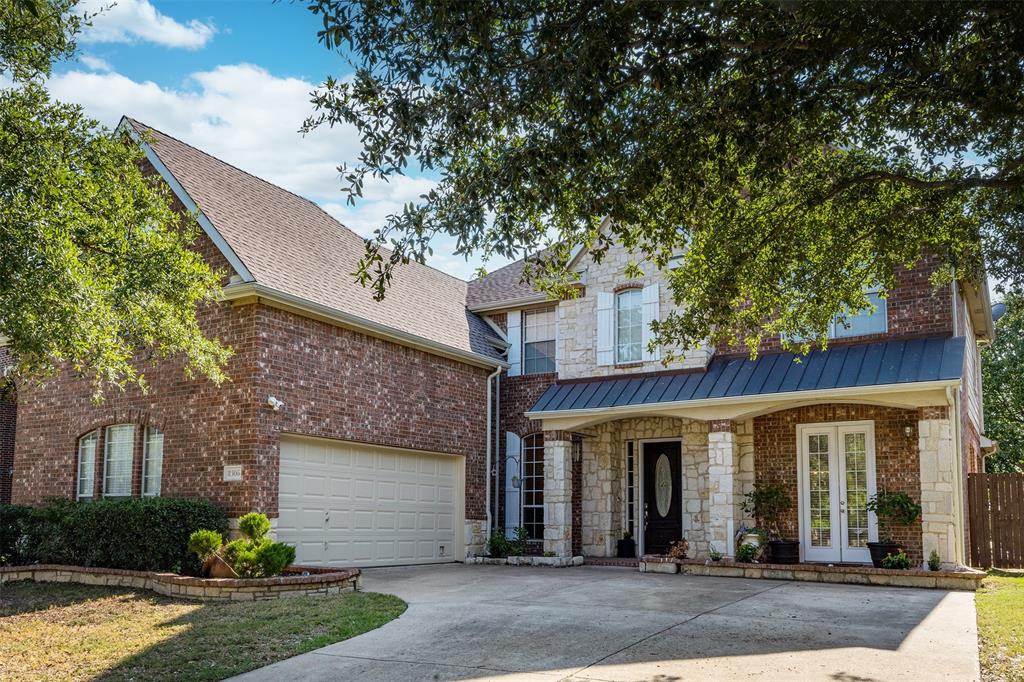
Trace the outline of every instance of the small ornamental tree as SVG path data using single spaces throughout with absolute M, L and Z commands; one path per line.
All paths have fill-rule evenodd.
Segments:
M 878 519 L 880 542 L 895 542 L 892 533 L 895 525 L 905 527 L 911 525 L 920 517 L 922 509 L 907 493 L 889 491 L 883 488 L 870 498 L 866 506 L 867 510 L 876 514 Z
M 756 484 L 754 489 L 746 494 L 743 508 L 745 512 L 753 515 L 758 527 L 766 530 L 771 540 L 781 539 L 781 534 L 779 530 L 779 520 L 782 514 L 789 510 L 792 505 L 790 497 L 782 484 Z

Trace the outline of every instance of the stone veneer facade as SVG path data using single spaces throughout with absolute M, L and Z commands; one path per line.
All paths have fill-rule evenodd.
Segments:
M 596 340 L 597 296 L 599 292 L 613 293 L 627 286 L 643 286 L 659 281 L 660 318 L 664 319 L 675 307 L 671 292 L 654 264 L 647 262 L 638 263 L 645 276 L 639 279 L 627 279 L 625 273 L 627 266 L 634 258 L 623 246 L 613 246 L 606 253 L 601 263 L 596 263 L 582 256 L 587 268 L 586 285 L 580 297 L 561 301 L 558 306 L 558 344 L 557 358 L 559 379 L 567 379 L 651 371 L 698 368 L 705 367 L 711 356 L 712 348 L 701 348 L 679 354 L 679 358 L 665 364 L 658 360 L 620 365 L 598 366 L 596 359 Z

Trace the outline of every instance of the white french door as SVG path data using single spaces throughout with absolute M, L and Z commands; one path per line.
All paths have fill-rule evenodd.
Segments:
M 877 523 L 875 515 L 866 510 L 867 501 L 876 491 L 874 422 L 842 422 L 842 423 L 801 425 L 797 427 L 798 446 L 800 535 L 804 561 L 870 563 L 867 541 L 877 541 Z

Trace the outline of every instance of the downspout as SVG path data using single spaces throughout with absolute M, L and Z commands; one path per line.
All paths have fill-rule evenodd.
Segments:
M 486 460 L 485 473 L 486 477 L 485 494 L 485 509 L 486 513 L 485 530 L 485 542 L 490 538 L 492 526 L 491 495 L 492 443 L 492 414 L 492 380 L 499 376 L 503 368 L 499 366 L 487 377 L 486 392 L 486 417 L 487 421 L 486 430 Z
M 963 513 L 964 508 L 963 491 L 964 487 L 963 472 L 964 465 L 961 432 L 959 402 L 959 393 L 954 391 L 952 386 L 946 386 L 946 393 L 947 402 L 951 411 L 950 420 L 952 428 L 956 456 L 954 475 L 954 524 L 957 535 L 954 561 L 959 566 L 966 566 L 965 549 L 966 540 Z

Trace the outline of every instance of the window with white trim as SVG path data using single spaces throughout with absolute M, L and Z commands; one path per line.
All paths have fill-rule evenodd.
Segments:
M 105 497 L 123 497 L 132 495 L 133 456 L 134 452 L 134 424 L 120 424 L 106 427 L 105 438 L 104 481 L 103 493 Z
M 544 537 L 544 438 L 542 432 L 525 437 L 522 442 L 522 477 L 521 481 L 522 497 L 522 525 L 526 530 L 530 541 L 543 541 Z
M 530 374 L 550 372 L 555 372 L 556 332 L 556 308 L 548 308 L 541 310 L 529 310 L 523 312 L 523 374 Z
M 615 316 L 616 320 L 616 363 L 627 363 L 640 362 L 642 358 L 643 321 L 642 316 L 642 290 L 637 287 L 620 291 L 616 296 Z
M 143 496 L 159 496 L 161 489 L 164 436 L 161 430 L 147 425 L 145 434 L 143 460 L 143 468 L 142 491 Z
M 98 438 L 98 432 L 94 431 L 80 438 L 78 444 L 77 479 L 76 499 L 81 500 L 91 499 L 94 495 L 96 450 Z

